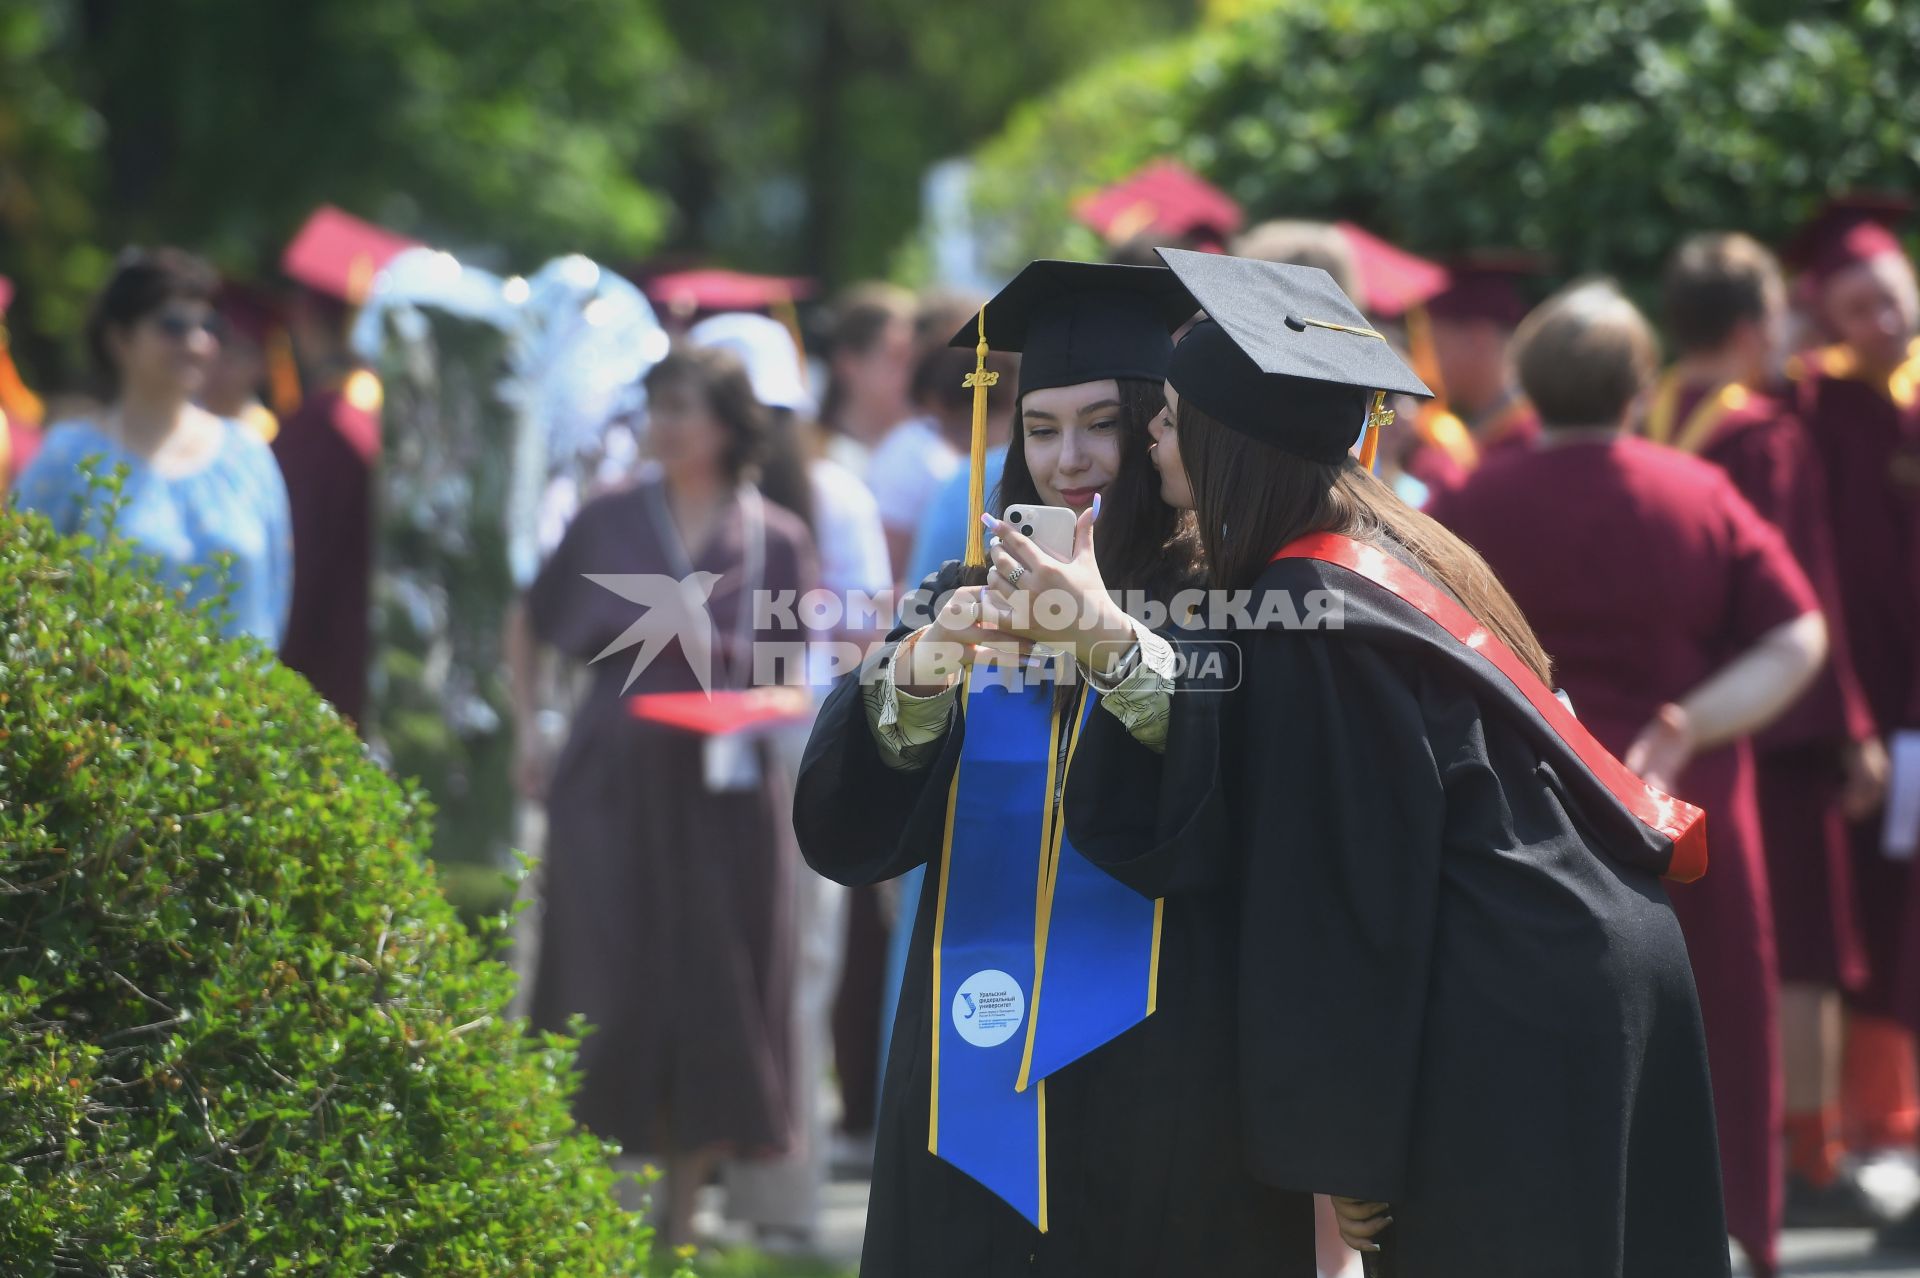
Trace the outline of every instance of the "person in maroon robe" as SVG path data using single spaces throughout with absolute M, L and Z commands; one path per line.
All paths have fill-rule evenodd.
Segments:
M 1648 782 L 1707 810 L 1710 863 L 1704 879 L 1669 889 L 1691 956 L 1706 1024 L 1729 1228 L 1758 1274 L 1774 1273 L 1781 1215 L 1780 1084 L 1776 1022 L 1777 976 L 1749 736 L 1779 716 L 1815 675 L 1827 649 L 1817 595 L 1785 542 L 1717 468 L 1623 432 L 1656 369 L 1655 343 L 1645 319 L 1609 284 L 1586 284 L 1554 297 L 1526 320 L 1515 339 L 1520 384 L 1540 411 L 1545 428 L 1533 447 L 1492 455 L 1457 493 L 1440 495 L 1430 511 L 1482 553 L 1522 608 L 1554 662 L 1556 676 L 1585 726 Z
M 295 328 L 310 370 L 300 407 L 283 424 L 271 444 L 287 484 L 292 515 L 295 565 L 291 613 L 280 655 L 283 663 L 305 675 L 319 693 L 357 725 L 364 719 L 371 648 L 370 597 L 374 551 L 373 470 L 380 451 L 381 388 L 373 375 L 345 358 L 345 343 L 336 325 L 344 323 L 344 312 L 319 299 Z
M 1914 272 L 1890 224 L 1908 208 L 1904 201 L 1851 197 L 1831 202 L 1788 247 L 1786 257 L 1801 270 L 1816 322 L 1835 344 L 1800 357 L 1794 368 L 1798 409 L 1824 459 L 1847 642 L 1877 728 L 1886 737 L 1920 725 L 1920 458 L 1920 304 Z M 1894 1017 L 1903 1010 L 1910 1025 L 1920 1025 L 1920 989 L 1901 990 L 1920 957 L 1920 922 L 1905 926 L 1908 913 L 1920 910 L 1907 863 L 1884 855 L 1879 812 L 1853 824 L 1852 841 L 1871 979 L 1850 998 L 1847 1095 L 1857 1141 L 1868 1146 L 1911 1148 L 1917 1132 L 1912 1030 Z M 1920 1217 L 1888 1241 L 1907 1249 L 1920 1249 Z
M 1854 671 L 1845 633 L 1821 457 L 1789 404 L 1764 389 L 1774 377 L 1786 324 L 1786 291 L 1778 264 L 1764 247 L 1745 234 L 1707 233 L 1683 242 L 1668 264 L 1664 292 L 1667 327 L 1679 359 L 1657 387 L 1642 426 L 1646 437 L 1717 464 L 1757 510 L 1780 530 L 1820 597 L 1829 626 L 1831 658 L 1806 696 L 1755 741 L 1755 771 L 1774 915 L 1774 931 L 1781 983 L 1781 1019 L 1789 1159 L 1788 1218 L 1857 1208 L 1857 1186 L 1845 1167 L 1839 1094 L 1843 1045 L 1841 991 L 1859 989 L 1867 979 L 1846 823 L 1877 808 L 1884 790 L 1887 758 Z
M 1481 458 L 1531 444 L 1540 432 L 1539 417 L 1514 379 L 1510 349 L 1514 331 L 1530 309 L 1520 286 L 1541 271 L 1538 260 L 1522 254 L 1480 254 L 1448 264 L 1448 285 L 1425 303 L 1434 357 L 1448 409 L 1466 425 Z
M 353 308 L 364 300 L 380 267 L 413 242 L 327 206 L 314 212 L 283 254 L 282 269 L 301 286 L 288 307 L 289 327 L 305 393 L 271 442 L 286 481 L 292 513 L 294 544 L 293 602 L 280 660 L 307 677 L 319 693 L 358 725 L 364 716 L 371 648 L 370 603 L 374 550 L 373 469 L 380 452 L 382 390 L 376 377 L 356 362 L 346 337 Z

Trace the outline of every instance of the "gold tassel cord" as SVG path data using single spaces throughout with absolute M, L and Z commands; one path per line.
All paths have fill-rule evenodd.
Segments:
M 969 524 L 964 562 L 968 566 L 984 566 L 986 562 L 984 544 L 980 529 L 974 525 L 980 513 L 984 512 L 986 499 L 985 484 L 986 427 L 988 390 L 998 383 L 999 373 L 986 370 L 985 361 L 989 349 L 985 333 L 986 308 L 983 304 L 978 316 L 978 343 L 976 349 L 976 369 L 964 379 L 963 386 L 973 389 L 970 449 L 969 502 Z
M 1298 323 L 1330 330 L 1378 339 L 1384 341 L 1385 335 L 1372 329 L 1306 317 L 1298 317 Z
M 1368 413 L 1358 460 L 1363 467 L 1370 471 L 1374 470 L 1381 431 L 1394 420 L 1394 411 L 1385 407 L 1386 395 L 1385 391 L 1376 391 Z

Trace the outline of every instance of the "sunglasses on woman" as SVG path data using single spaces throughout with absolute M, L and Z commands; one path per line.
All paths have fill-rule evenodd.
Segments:
M 178 311 L 163 311 L 153 317 L 153 323 L 166 336 L 175 340 L 186 340 L 196 332 L 205 332 L 218 340 L 225 336 L 226 326 L 222 318 L 216 314 L 195 315 Z

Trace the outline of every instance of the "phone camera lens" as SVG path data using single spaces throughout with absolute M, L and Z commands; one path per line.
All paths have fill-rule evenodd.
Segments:
M 1017 522 L 1021 521 L 1023 517 L 1021 512 L 1016 509 L 1008 512 L 1008 517 L 1011 522 Z
M 1033 527 L 1030 525 L 1022 525 L 1021 530 L 1022 534 L 1030 537 L 1033 533 Z

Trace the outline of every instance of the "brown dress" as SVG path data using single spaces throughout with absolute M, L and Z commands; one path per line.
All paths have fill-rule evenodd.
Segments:
M 632 718 L 626 699 L 639 693 L 691 691 L 700 685 L 675 639 L 625 689 L 638 649 L 627 647 L 596 662 L 550 782 L 544 916 L 532 1001 L 534 1026 L 559 1030 L 577 1012 L 593 1027 L 579 1053 L 584 1079 L 574 1110 L 585 1126 L 639 1155 L 720 1145 L 744 1155 L 779 1152 L 788 1140 L 787 1060 L 793 956 L 790 879 L 798 856 L 792 841 L 789 785 L 778 774 L 774 752 L 759 744 L 759 784 L 718 793 L 707 788 L 702 736 Z M 737 629 L 746 600 L 748 517 L 741 503 L 729 508 L 707 546 L 686 552 L 664 518 L 665 494 L 644 484 L 598 498 L 583 507 L 525 597 L 530 623 L 538 638 L 580 661 L 590 661 L 648 611 L 583 574 L 662 574 L 680 579 L 691 568 L 720 575 L 706 603 L 713 622 L 716 689 L 752 677 Z M 760 502 L 764 515 L 764 590 L 805 591 L 815 582 L 814 553 L 804 524 L 780 507 Z

